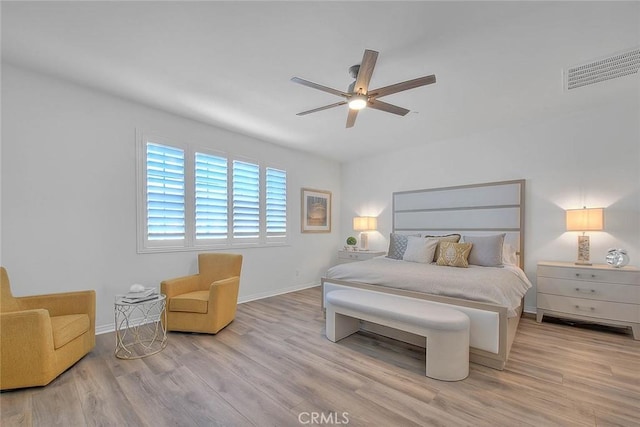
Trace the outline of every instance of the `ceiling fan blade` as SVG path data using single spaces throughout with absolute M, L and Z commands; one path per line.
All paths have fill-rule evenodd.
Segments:
M 377 99 L 368 101 L 367 107 L 370 108 L 379 110 L 403 116 L 410 112 L 410 110 L 400 107 L 387 103 L 381 101 Z
M 376 89 L 369 92 L 369 96 L 374 97 L 380 97 L 422 86 L 435 83 L 436 81 L 436 75 L 430 75 L 391 85 Z
M 369 83 L 372 76 L 378 55 L 378 52 L 371 50 L 365 50 L 361 64 L 358 73 L 354 88 L 354 91 L 363 94 L 367 94 Z
M 305 80 L 298 77 L 290 78 L 292 82 L 316 89 L 333 94 L 339 96 L 347 98 L 348 94 L 338 90 L 325 86 Z
M 346 128 L 350 128 L 354 126 L 358 113 L 359 110 L 349 109 L 346 125 Z
M 347 102 L 346 101 L 342 101 L 340 102 L 320 107 L 314 109 L 301 112 L 296 114 L 296 115 L 301 116 L 320 111 L 339 106 L 347 104 Z

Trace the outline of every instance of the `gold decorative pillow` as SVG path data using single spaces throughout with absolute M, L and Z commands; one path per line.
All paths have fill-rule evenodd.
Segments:
M 468 257 L 472 247 L 472 243 L 458 243 L 442 241 L 440 243 L 440 252 L 436 263 L 441 266 L 464 267 L 468 267 Z

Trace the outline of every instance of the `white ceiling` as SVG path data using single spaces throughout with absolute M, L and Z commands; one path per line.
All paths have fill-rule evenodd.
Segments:
M 148 105 L 265 140 L 343 161 L 412 144 L 420 144 L 563 114 L 602 103 L 640 97 L 640 83 L 637 75 L 564 93 L 562 86 L 563 68 L 640 45 L 640 3 L 634 2 L 135 2 L 2 2 L 2 59 L 8 63 L 44 71 Z M 345 129 L 347 106 L 300 117 L 295 113 L 339 101 L 338 97 L 289 82 L 293 75 L 344 91 L 351 81 L 347 69 L 360 61 L 366 47 L 380 52 L 370 86 L 378 87 L 434 73 L 438 83 L 389 96 L 383 100 L 412 110 L 405 118 L 373 110 L 362 110 L 353 129 Z

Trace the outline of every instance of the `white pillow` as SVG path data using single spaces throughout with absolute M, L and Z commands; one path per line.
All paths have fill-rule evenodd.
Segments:
M 439 239 L 417 237 L 415 236 L 408 236 L 407 247 L 403 256 L 403 260 L 405 261 L 421 263 L 431 263 L 433 260 L 437 245 L 439 244 Z
M 518 258 L 516 249 L 509 243 L 505 243 L 503 247 L 502 260 L 503 264 L 508 265 L 518 265 Z

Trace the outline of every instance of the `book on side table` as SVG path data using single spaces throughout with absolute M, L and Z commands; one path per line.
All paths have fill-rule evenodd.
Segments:
M 158 294 L 155 288 L 145 288 L 145 291 L 135 292 L 129 292 L 125 295 L 121 297 L 121 301 L 125 303 L 137 303 L 151 300 L 157 298 Z

